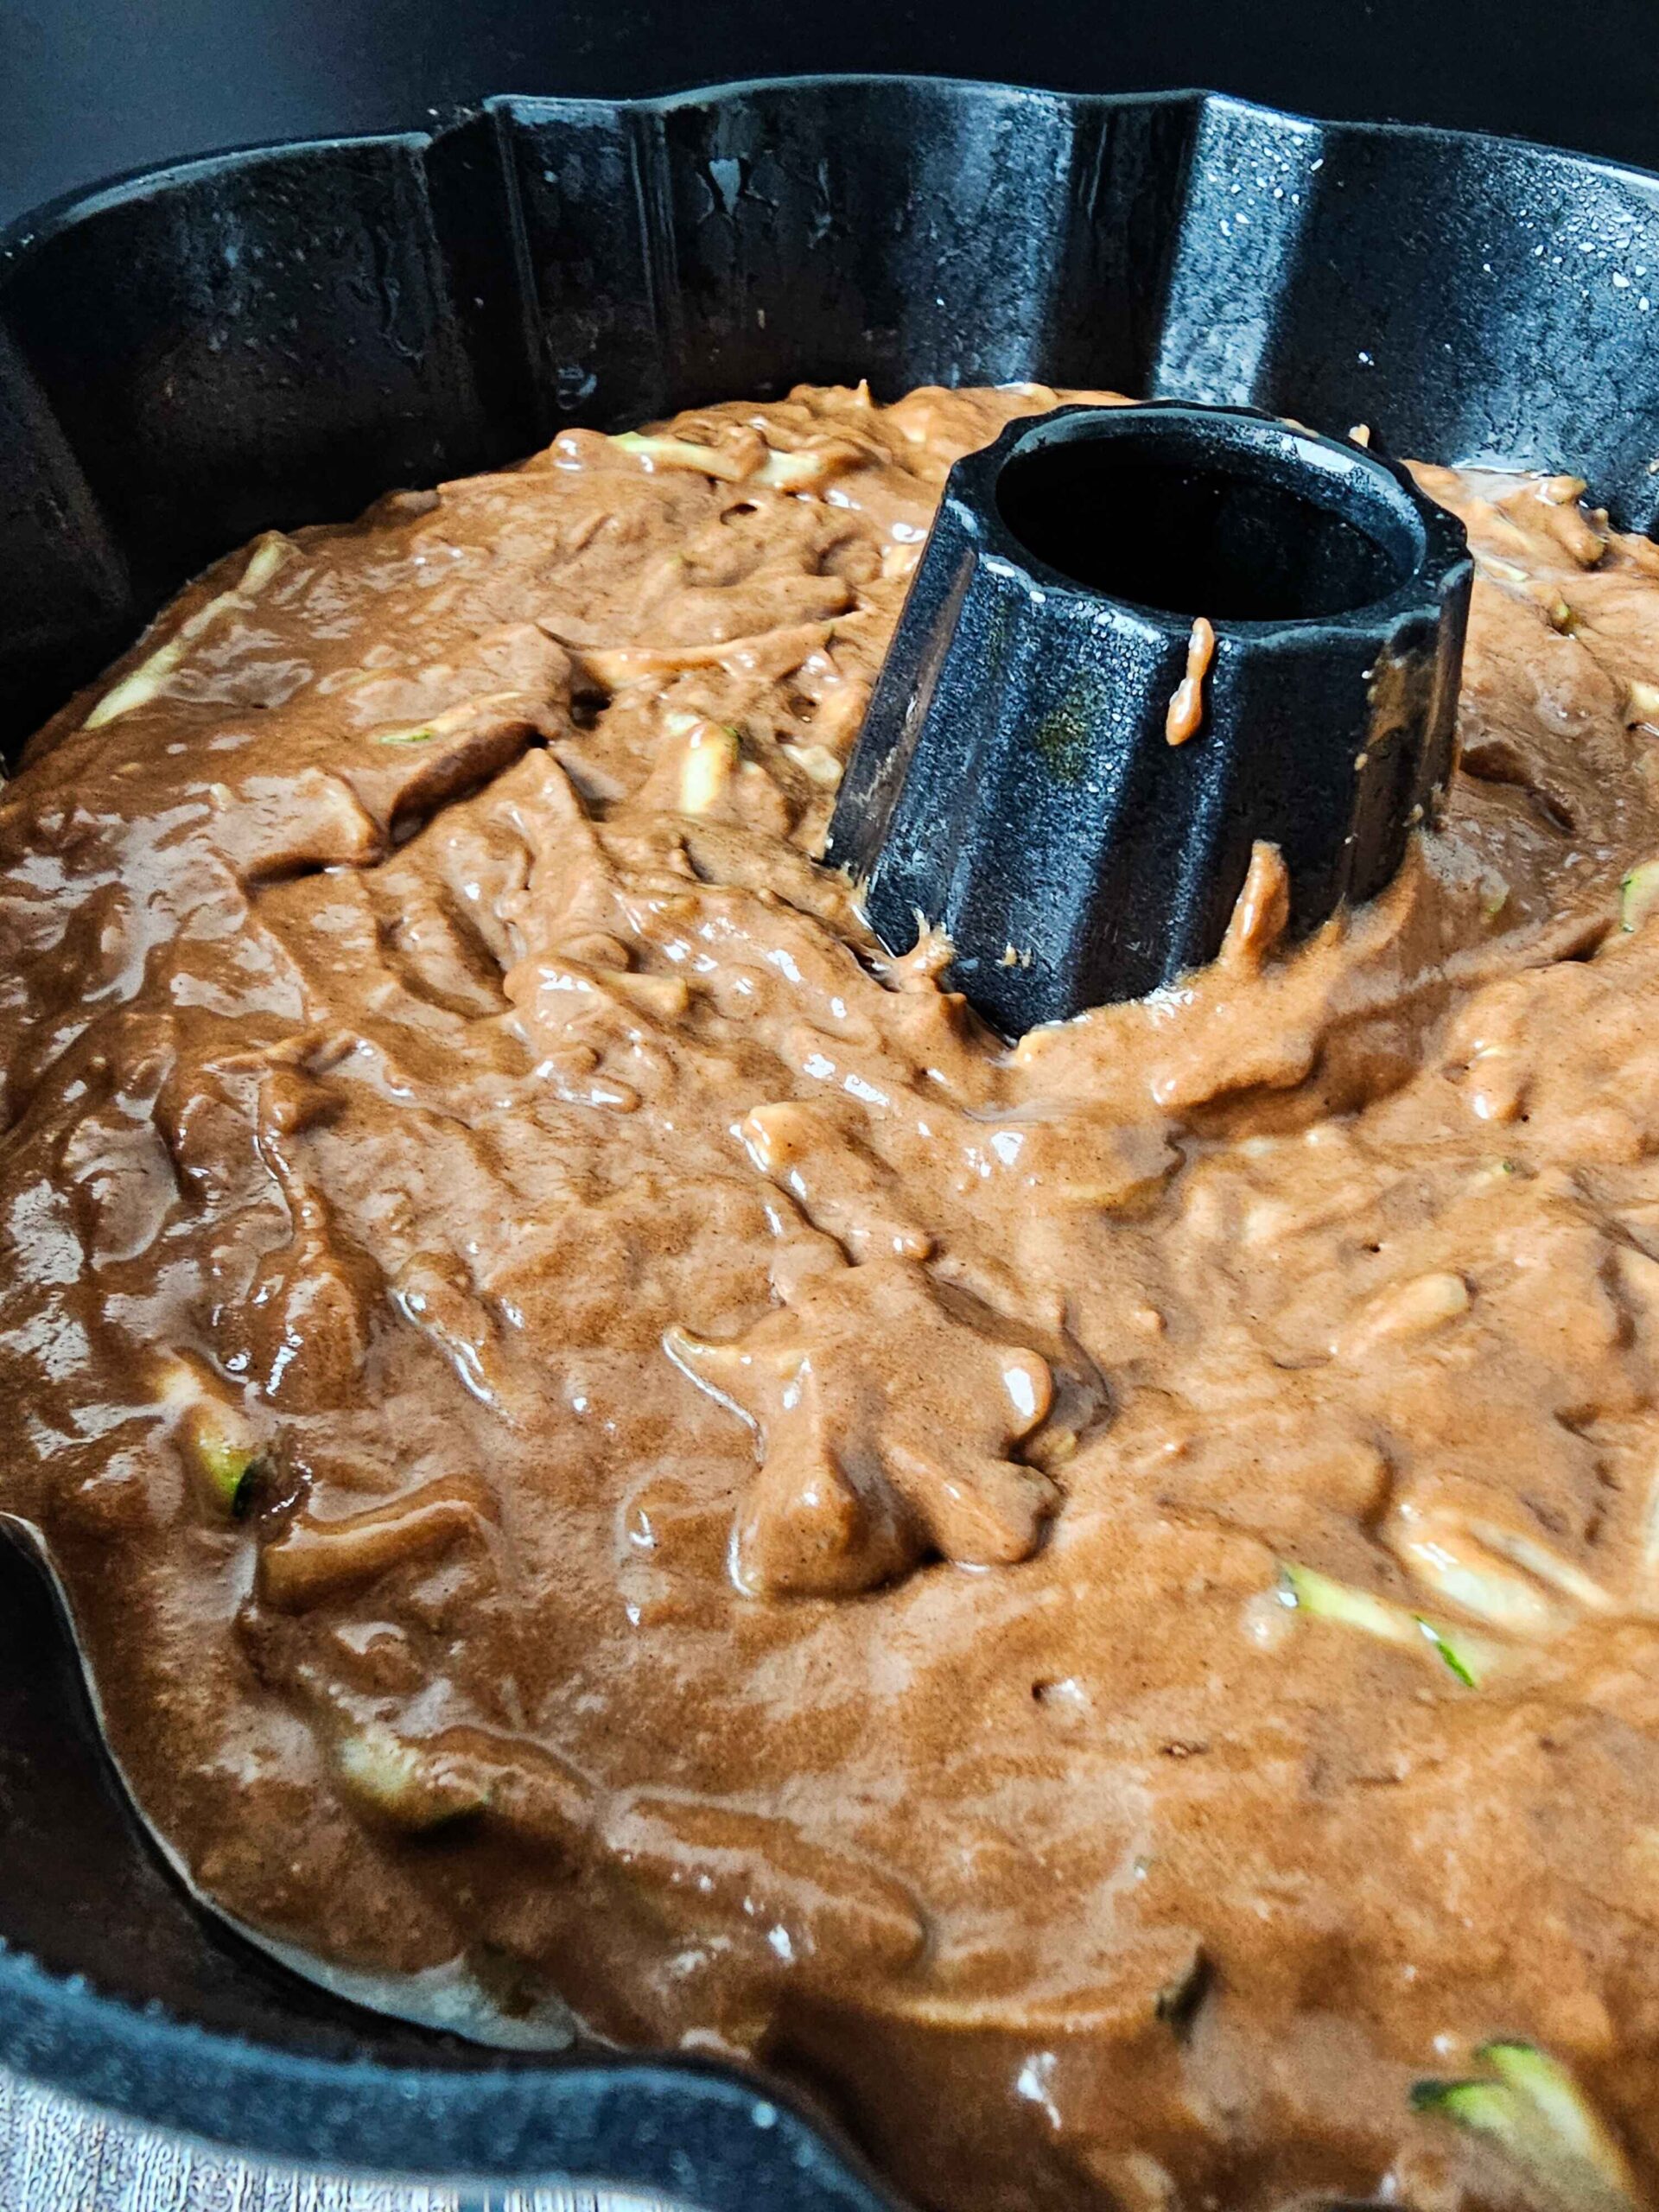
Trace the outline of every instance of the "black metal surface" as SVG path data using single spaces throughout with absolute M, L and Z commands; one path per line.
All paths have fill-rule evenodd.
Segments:
M 14 741 L 101 662 L 194 567 L 257 527 L 348 514 L 380 489 L 498 462 L 575 419 L 619 425 L 674 405 L 864 373 L 887 395 L 917 381 L 1034 378 L 1263 409 L 1339 433 L 1363 420 L 1389 451 L 1567 467 L 1589 478 L 1624 524 L 1646 529 L 1659 509 L 1659 185 L 1652 177 L 1522 145 L 1402 129 L 1317 125 L 1201 95 L 1096 100 L 914 80 L 836 79 L 636 104 L 507 100 L 446 132 L 232 155 L 137 179 L 29 219 L 0 240 L 0 737 Z
M 1278 845 L 1290 870 L 1293 936 L 1382 889 L 1400 864 L 1411 826 L 1434 814 L 1451 769 L 1458 679 L 1472 569 L 1460 524 L 1415 491 L 1407 474 L 1354 445 L 1300 433 L 1259 413 L 1160 402 L 1131 408 L 1071 408 L 1017 423 L 953 468 L 836 804 L 827 857 L 866 883 L 868 916 L 891 951 L 908 951 L 922 923 L 944 929 L 956 948 L 950 979 L 1004 1035 L 1153 989 L 1217 954 L 1258 838 Z M 1196 615 L 1214 622 L 1199 732 L 1173 746 L 1166 728 Z
M 13 744 L 200 562 L 256 528 L 346 515 L 393 481 L 427 481 L 521 452 L 573 418 L 616 425 L 685 403 L 866 372 L 887 395 L 921 381 L 1036 378 L 1267 409 L 1339 434 L 1364 420 L 1389 451 L 1575 469 L 1627 525 L 1648 528 L 1657 508 L 1659 179 L 1539 149 L 1425 131 L 1317 125 L 1217 98 L 1071 99 L 933 82 L 842 80 L 694 94 L 656 105 L 509 99 L 447 131 L 230 156 L 134 180 L 31 216 L 0 238 L 0 733 Z M 413 2072 L 408 2030 L 327 2007 L 202 1921 L 134 1929 L 155 1895 L 137 1839 L 108 1830 L 97 1910 L 61 1910 L 60 1847 L 29 1811 L 56 1803 L 60 1828 L 91 1815 L 92 1797 L 58 1796 L 79 1709 L 54 1697 L 52 1643 L 17 1599 L 16 1564 L 0 1558 L 0 1624 L 14 1628 L 0 1739 L 0 1934 L 50 1957 L 0 1956 L 0 2058 L 148 2116 L 291 2157 L 542 2178 L 571 2173 L 665 2188 L 712 2207 L 874 2205 L 880 2200 L 787 2107 L 718 2072 L 639 2060 L 485 2065 L 437 2042 Z M 182 2019 L 146 2015 L 141 2000 L 162 1994 Z

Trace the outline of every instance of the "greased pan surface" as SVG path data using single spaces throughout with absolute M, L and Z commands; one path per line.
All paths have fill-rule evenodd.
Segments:
M 617 424 L 716 396 L 866 374 L 887 395 L 918 382 L 1039 378 L 1263 406 L 1336 431 L 1364 420 L 1390 452 L 1573 468 L 1629 527 L 1650 528 L 1659 503 L 1658 180 L 1535 148 L 1395 127 L 1323 127 L 1199 94 L 1103 100 L 892 79 L 747 86 L 648 103 L 500 101 L 448 132 L 257 150 L 132 179 L 28 219 L 0 244 L 0 660 L 5 734 L 18 739 L 198 565 L 259 528 L 348 515 L 385 486 L 461 473 L 530 448 L 568 421 Z M 711 2069 L 639 2059 L 506 2064 L 322 2001 L 194 1916 L 158 1878 L 87 1751 L 80 1796 L 66 1785 L 62 1731 L 86 1732 L 48 1612 L 7 1561 L 2 1631 L 14 1646 L 0 1727 L 0 1930 L 20 1948 L 0 1961 L 0 2057 L 133 2112 L 293 2158 L 448 2173 L 603 2178 L 666 2189 L 709 2206 L 880 2202 L 779 2100 Z
M 0 657 L 0 717 L 14 738 L 32 726 L 198 566 L 261 527 L 346 516 L 393 482 L 427 482 L 522 453 L 571 420 L 613 425 L 729 394 L 868 376 L 887 397 L 920 381 L 992 382 L 1021 377 L 1267 408 L 1339 432 L 1363 420 L 1392 452 L 1567 468 L 1588 479 L 1624 527 L 1649 528 L 1659 506 L 1659 180 L 1513 142 L 1382 124 L 1323 126 L 1211 95 L 1092 99 L 923 79 L 846 78 L 750 86 L 640 103 L 501 99 L 448 131 L 258 149 L 134 177 L 27 217 L 0 240 L 0 582 L 8 611 Z

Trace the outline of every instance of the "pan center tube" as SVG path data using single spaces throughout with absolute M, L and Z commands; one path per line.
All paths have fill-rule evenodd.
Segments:
M 826 855 L 862 882 L 871 925 L 895 954 L 914 943 L 919 917 L 956 947 L 950 980 L 1004 1035 L 1148 991 L 1215 957 L 1258 840 L 1276 845 L 1289 872 L 1292 937 L 1386 887 L 1415 826 L 1434 817 L 1449 774 L 1471 568 L 1461 525 L 1376 453 L 1248 410 L 1155 402 L 1024 417 L 952 469 L 839 798 Z
M 1338 616 L 1387 599 L 1408 580 L 1424 552 L 1424 530 L 1417 501 L 1385 464 L 1362 449 L 1318 437 L 1269 418 L 1227 410 L 1135 408 L 1066 411 L 1019 439 L 997 474 L 994 494 L 1000 516 L 1028 558 L 1084 590 L 1172 614 L 1236 623 L 1280 623 Z

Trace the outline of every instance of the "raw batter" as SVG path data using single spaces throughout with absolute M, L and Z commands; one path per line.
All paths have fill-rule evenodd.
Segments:
M 386 500 L 356 526 L 264 539 L 188 592 L 123 665 L 44 731 L 2 804 L 1 1508 L 38 1529 L 70 1592 L 115 1748 L 153 1824 L 222 1909 L 349 1974 L 402 1977 L 393 2001 L 545 2038 L 562 1997 L 602 2036 L 764 2057 L 814 2087 L 918 2200 L 943 2210 L 1255 2206 L 1383 2190 L 1432 2212 L 1478 2201 L 1611 2203 L 1643 2194 L 1659 2164 L 1659 938 L 1645 857 L 1659 847 L 1659 549 L 1610 533 L 1571 480 L 1421 479 L 1468 520 L 1479 559 L 1450 816 L 1382 899 L 1286 951 L 1282 870 L 1261 849 L 1222 960 L 1184 987 L 1001 1046 L 949 995 L 945 945 L 886 961 L 813 855 L 949 462 L 1061 395 L 1033 388 L 871 400 L 841 389 L 703 410 L 643 440 L 569 431 L 521 469 Z

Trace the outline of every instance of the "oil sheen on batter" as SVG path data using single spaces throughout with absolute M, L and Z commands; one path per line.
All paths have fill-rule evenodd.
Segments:
M 270 1941 L 404 1993 L 486 1989 L 504 2031 L 545 2032 L 554 1991 L 603 2037 L 763 2056 L 840 2114 L 900 2185 L 940 2212 L 1248 2208 L 1382 2190 L 1418 2207 L 1639 2199 L 1659 2165 L 1659 549 L 1610 532 L 1573 481 L 1421 475 L 1468 523 L 1479 559 L 1450 810 L 1382 899 L 1285 949 L 1281 873 L 1262 849 L 1222 960 L 1181 987 L 1002 1046 L 950 995 L 944 945 L 887 960 L 814 852 L 948 464 L 1060 394 L 1030 387 L 872 401 L 861 389 L 704 410 L 642 440 L 570 430 L 521 468 L 385 500 L 357 525 L 261 540 L 185 594 L 121 667 L 42 732 L 0 804 L 2 1510 L 37 1530 L 68 1592 L 113 1745 L 148 1815 L 203 1893 Z M 1582 2140 L 1532 2126 L 1551 2093 Z

